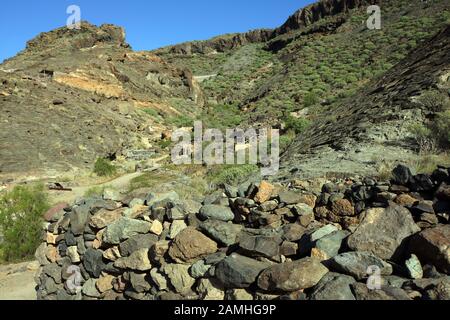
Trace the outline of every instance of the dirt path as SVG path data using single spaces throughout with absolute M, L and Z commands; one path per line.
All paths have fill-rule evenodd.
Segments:
M 133 179 L 139 177 L 145 173 L 139 172 L 127 174 L 110 181 L 95 185 L 90 185 L 71 188 L 73 190 L 69 192 L 51 191 L 50 194 L 51 201 L 55 203 L 62 202 L 73 203 L 76 199 L 84 196 L 88 190 L 94 188 L 98 188 L 109 187 L 115 190 L 120 191 L 124 191 L 128 188 L 129 184 Z
M 36 296 L 34 276 L 37 270 L 37 266 L 36 263 L 25 262 L 18 264 L 4 266 L 0 266 L 0 300 L 36 300 Z

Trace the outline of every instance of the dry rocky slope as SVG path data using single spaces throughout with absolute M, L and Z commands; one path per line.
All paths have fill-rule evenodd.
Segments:
M 46 213 L 46 235 L 35 255 L 41 266 L 36 278 L 38 299 L 51 300 L 176 300 L 180 299 L 231 300 L 450 300 L 450 173 L 448 168 L 437 168 L 432 175 L 413 175 L 407 167 L 400 165 L 394 169 L 392 181 L 378 181 L 374 179 L 336 180 L 323 184 L 311 184 L 307 181 L 293 180 L 289 186 L 265 182 L 243 184 L 236 187 L 225 185 L 222 189 L 198 202 L 181 200 L 176 192 L 159 194 L 137 191 L 124 198 L 109 191 L 99 198 L 81 199 L 73 206 L 61 204 Z
M 438 89 L 444 92 L 450 92 L 450 25 L 412 52 L 384 75 L 330 111 L 337 115 L 335 119 L 318 119 L 306 133 L 300 136 L 283 157 L 285 172 L 289 169 L 288 178 L 293 173 L 300 176 L 307 174 L 315 175 L 319 172 L 333 172 L 335 168 L 346 174 L 377 174 L 376 157 L 384 161 L 401 162 L 414 157 L 414 146 L 409 128 L 412 124 L 423 123 L 428 119 L 433 119 L 435 115 L 433 111 L 418 102 L 422 93 L 430 89 Z M 332 164 L 328 159 L 335 159 Z
M 2 128 L 0 135 L 0 174 L 23 172 L 36 172 L 43 174 L 50 172 L 62 172 L 73 169 L 91 167 L 98 156 L 114 158 L 125 154 L 129 151 L 149 149 L 153 141 L 157 141 L 166 128 L 164 122 L 141 111 L 150 110 L 161 117 L 168 117 L 199 112 L 203 105 L 202 94 L 189 70 L 176 68 L 151 53 L 134 52 L 125 41 L 125 34 L 122 28 L 110 25 L 97 27 L 84 22 L 80 30 L 59 29 L 43 34 L 28 42 L 26 49 L 15 57 L 0 64 L 0 121 Z M 183 101 L 182 108 L 176 105 L 177 100 Z

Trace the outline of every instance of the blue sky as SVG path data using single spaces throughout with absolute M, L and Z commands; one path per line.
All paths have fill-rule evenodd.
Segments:
M 298 9 L 315 1 L 309 0 L 198 0 L 99 0 L 42 0 L 38 1 L 28 0 L 13 0 L 0 3 L 0 61 L 13 56 L 25 47 L 25 43 L 39 34 L 65 25 L 68 15 L 66 11 L 68 6 L 74 4 L 80 6 L 82 19 L 98 25 L 104 23 L 112 23 L 125 27 L 127 34 L 127 40 L 135 50 L 148 50 L 185 41 L 206 39 L 220 34 L 236 32 L 242 32 L 258 28 L 273 28 L 279 26 L 292 14 Z

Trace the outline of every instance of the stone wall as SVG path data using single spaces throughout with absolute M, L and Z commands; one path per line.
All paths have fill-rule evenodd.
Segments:
M 280 299 L 303 300 L 383 300 L 450 299 L 450 224 L 450 181 L 448 168 L 439 168 L 431 175 L 412 175 L 408 168 L 399 165 L 394 171 L 392 181 L 386 182 L 365 178 L 330 181 L 318 187 L 311 181 L 293 181 L 287 186 L 265 182 L 243 184 L 237 187 L 228 186 L 204 198 L 202 203 L 191 200 L 181 200 L 175 191 L 165 194 L 148 194 L 138 190 L 125 197 L 106 191 L 102 198 L 80 200 L 73 207 L 63 203 L 46 213 L 46 238 L 35 254 L 42 267 L 37 276 L 38 298 L 52 300 L 106 299 L 156 300 L 191 299 L 224 300 L 265 300 Z

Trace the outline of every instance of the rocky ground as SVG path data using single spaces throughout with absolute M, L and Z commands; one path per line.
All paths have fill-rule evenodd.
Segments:
M 46 238 L 35 254 L 40 264 L 37 295 L 38 299 L 90 300 L 95 299 L 163 300 L 167 299 L 256 300 L 286 299 L 295 300 L 383 300 L 450 299 L 450 227 L 449 223 L 450 191 L 450 176 L 448 168 L 439 168 L 431 175 L 413 175 L 407 167 L 400 165 L 394 170 L 392 181 L 379 181 L 369 178 L 359 178 L 321 182 L 293 180 L 289 185 L 273 184 L 266 181 L 245 183 L 236 187 L 227 185 L 198 202 L 194 200 L 182 201 L 175 191 L 159 194 L 138 190 L 125 197 L 107 191 L 102 198 L 81 199 L 74 206 L 60 205 L 46 213 Z

